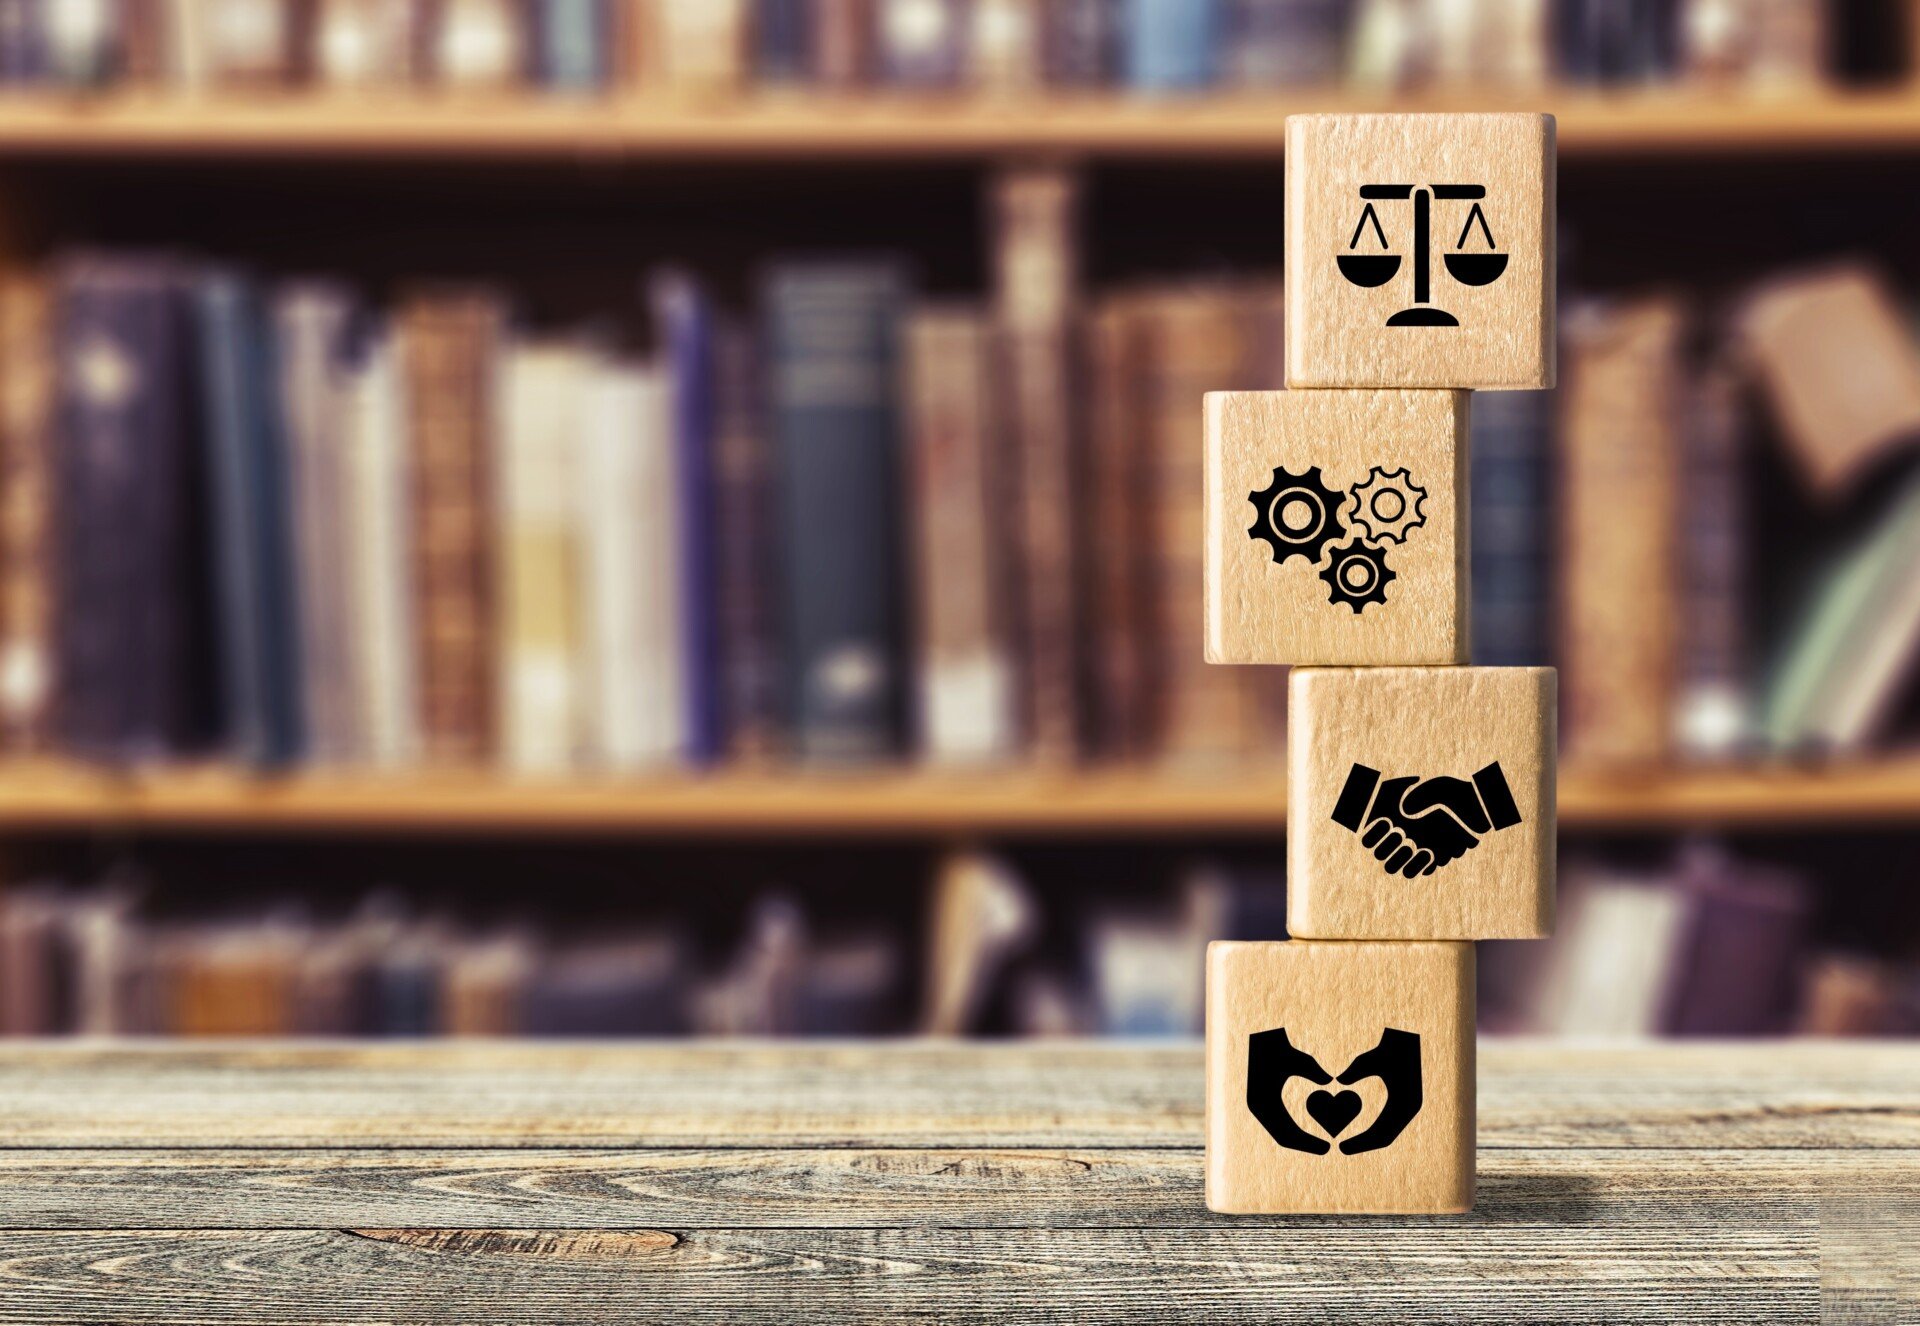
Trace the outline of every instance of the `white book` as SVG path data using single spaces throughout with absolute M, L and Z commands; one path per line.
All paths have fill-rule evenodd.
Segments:
M 501 523 L 499 549 L 499 730 L 504 764 L 516 773 L 560 773 L 573 765 L 581 724 L 578 711 L 579 614 L 576 603 L 580 488 L 575 475 L 583 421 L 582 395 L 593 371 L 593 357 L 576 345 L 520 345 L 509 349 L 502 367 L 502 427 L 497 435 L 496 490 Z
M 353 635 L 360 686 L 357 728 L 360 747 L 369 762 L 380 767 L 405 767 L 417 758 L 417 659 L 412 646 L 417 607 L 414 593 L 404 378 L 393 342 L 383 337 L 371 344 L 362 363 L 353 372 L 347 390 L 345 442 L 348 483 L 350 596 L 358 614 Z
M 583 519 L 584 643 L 589 749 L 596 763 L 609 770 L 630 771 L 672 762 L 684 750 L 684 689 L 676 576 L 679 541 L 669 390 L 663 373 L 653 366 L 602 365 L 587 386 L 579 470 Z
M 462 88 L 499 88 L 518 82 L 520 49 L 516 9 L 511 0 L 444 0 L 439 12 L 438 39 L 435 48 L 435 73 L 442 84 Z
M 1578 869 L 1563 879 L 1564 913 L 1542 997 L 1543 1029 L 1563 1035 L 1590 1037 L 1636 1037 L 1658 1033 L 1672 969 L 1688 907 L 1686 896 L 1668 880 Z

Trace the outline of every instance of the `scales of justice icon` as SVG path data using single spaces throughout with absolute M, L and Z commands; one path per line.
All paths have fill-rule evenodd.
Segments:
M 1508 254 L 1499 251 L 1480 203 L 1486 196 L 1485 186 L 1476 184 L 1433 184 L 1419 187 L 1403 184 L 1362 185 L 1358 192 L 1365 205 L 1349 244 L 1349 252 L 1337 256 L 1338 267 L 1348 283 L 1369 288 L 1381 286 L 1396 277 L 1402 264 L 1402 256 L 1391 249 L 1374 203 L 1381 201 L 1411 201 L 1413 213 L 1413 304 L 1387 318 L 1386 327 L 1459 327 L 1458 317 L 1431 302 L 1430 275 L 1433 202 L 1457 200 L 1473 202 L 1453 251 L 1442 254 L 1446 268 L 1454 280 L 1466 286 L 1486 286 L 1501 278 L 1508 266 Z M 1383 253 L 1356 252 L 1369 225 Z M 1486 247 L 1480 251 L 1467 251 L 1476 224 Z

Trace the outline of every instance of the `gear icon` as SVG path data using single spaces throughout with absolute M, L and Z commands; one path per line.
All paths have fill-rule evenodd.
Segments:
M 1283 468 L 1275 468 L 1271 485 L 1248 495 L 1259 516 L 1247 532 L 1249 537 L 1270 544 L 1274 563 L 1283 563 L 1294 555 L 1305 557 L 1310 563 L 1319 561 L 1327 545 L 1347 533 L 1339 514 L 1347 495 L 1326 485 L 1318 465 L 1296 475 Z
M 1351 519 L 1356 529 L 1376 543 L 1404 542 L 1409 531 L 1425 525 L 1424 502 L 1428 492 L 1412 482 L 1408 470 L 1403 467 L 1389 472 L 1375 465 L 1365 480 L 1351 489 L 1353 508 Z
M 1329 564 L 1318 576 L 1330 586 L 1329 603 L 1345 603 L 1358 615 L 1368 603 L 1386 603 L 1385 586 L 1398 576 L 1387 564 L 1385 549 L 1369 546 L 1357 537 L 1346 545 L 1332 549 Z

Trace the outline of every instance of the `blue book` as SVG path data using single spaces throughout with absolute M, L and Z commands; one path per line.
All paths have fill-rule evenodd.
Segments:
M 792 84 L 809 82 L 813 61 L 813 6 L 809 0 L 756 0 L 753 13 L 756 76 L 761 82 Z
M 213 637 L 204 516 L 205 482 L 189 433 L 189 365 L 184 287 L 176 268 L 161 260 L 85 257 L 63 266 L 58 294 L 59 438 L 54 470 L 58 596 L 54 667 L 58 732 L 73 753 L 114 761 L 153 759 L 203 750 L 217 732 L 218 656 Z
M 724 753 L 725 729 L 722 700 L 725 679 L 720 651 L 720 622 L 715 517 L 715 329 L 711 305 L 697 284 L 682 273 L 668 272 L 655 277 L 652 286 L 653 307 L 671 403 L 674 464 L 681 537 L 678 574 L 683 672 L 685 679 L 685 754 L 696 764 L 712 763 Z
M 1475 392 L 1470 429 L 1472 646 L 1474 663 L 1485 666 L 1534 666 L 1548 662 L 1549 530 L 1546 515 L 1550 499 L 1548 467 L 1553 397 L 1552 392 Z
M 899 753 L 904 714 L 900 592 L 898 364 L 900 320 L 907 287 L 900 272 L 887 262 L 785 265 L 770 272 L 764 290 L 770 424 L 773 439 L 788 709 L 795 747 L 803 758 L 827 761 L 862 760 Z
M 252 283 L 232 272 L 211 272 L 200 277 L 193 294 L 198 336 L 202 418 L 211 493 L 211 526 L 216 584 L 218 633 L 222 645 L 228 738 L 238 757 L 266 768 L 295 763 L 304 747 L 299 666 L 300 658 L 288 470 L 270 328 Z
M 537 0 L 533 38 L 537 81 L 545 88 L 558 91 L 589 92 L 600 90 L 608 82 L 608 68 L 605 56 L 609 46 L 606 0 Z
M 1216 81 L 1221 35 L 1221 6 L 1219 0 L 1126 0 L 1123 18 L 1125 65 L 1129 86 L 1138 91 L 1182 91 L 1208 88 Z

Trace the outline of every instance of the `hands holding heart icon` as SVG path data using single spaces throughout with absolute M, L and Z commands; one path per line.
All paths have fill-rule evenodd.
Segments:
M 1330 818 L 1359 835 L 1388 873 L 1413 878 L 1431 874 L 1476 847 L 1483 835 L 1521 823 L 1521 817 L 1498 761 L 1485 765 L 1468 780 L 1446 775 L 1425 779 L 1406 776 L 1382 779 L 1381 772 L 1355 762 Z
M 1326 1139 L 1305 1131 L 1288 1110 L 1282 1096 L 1287 1082 L 1296 1075 L 1320 1086 L 1350 1086 L 1373 1076 L 1382 1080 L 1388 1094 L 1379 1114 L 1363 1132 L 1338 1144 L 1342 1154 L 1352 1155 L 1383 1148 L 1393 1143 L 1419 1112 L 1423 1103 L 1420 1038 L 1416 1033 L 1386 1027 L 1377 1045 L 1357 1056 L 1335 1080 L 1312 1056 L 1292 1045 L 1284 1027 L 1250 1035 L 1246 1100 L 1250 1111 L 1276 1142 L 1287 1148 L 1317 1155 L 1327 1154 L 1333 1146 L 1327 1138 L 1338 1138 L 1359 1114 L 1363 1104 L 1357 1091 L 1313 1091 L 1304 1102 L 1307 1114 L 1327 1135 Z

